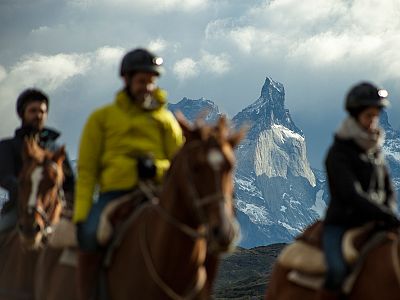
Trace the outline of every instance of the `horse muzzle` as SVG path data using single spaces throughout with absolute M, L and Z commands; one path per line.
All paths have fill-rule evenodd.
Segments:
M 208 250 L 213 253 L 220 253 L 233 252 L 237 245 L 240 240 L 240 227 L 238 222 L 237 223 L 236 219 L 226 222 L 220 226 L 215 226 L 210 228 L 208 234 Z
M 38 223 L 34 222 L 34 223 L 28 226 L 20 223 L 18 225 L 18 231 L 23 245 L 29 249 L 35 249 L 39 248 L 42 238 L 42 231 L 40 226 Z

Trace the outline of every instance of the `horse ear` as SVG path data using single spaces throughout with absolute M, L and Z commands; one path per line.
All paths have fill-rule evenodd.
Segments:
M 53 156 L 53 161 L 57 163 L 58 164 L 62 164 L 66 157 L 66 155 L 65 144 L 55 151 L 55 152 Z
M 246 135 L 249 127 L 245 126 L 241 128 L 239 128 L 241 129 L 237 132 L 233 134 L 228 138 L 228 142 L 231 144 L 232 148 L 235 148 Z
M 219 133 L 219 134 L 222 138 L 226 138 L 226 137 L 228 134 L 229 130 L 228 121 L 225 115 L 223 115 L 219 117 L 217 124 L 218 129 Z
M 184 135 L 187 140 L 191 137 L 193 130 L 193 129 L 190 123 L 186 118 L 181 111 L 177 111 L 176 113 L 175 111 L 175 116 L 179 124 L 182 129 Z
M 205 119 L 208 114 L 210 110 L 208 109 L 203 109 L 197 116 L 195 121 L 194 123 L 197 128 L 203 127 L 205 123 Z

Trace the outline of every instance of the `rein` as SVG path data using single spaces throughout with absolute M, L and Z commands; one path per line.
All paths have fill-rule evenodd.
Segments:
M 194 240 L 201 238 L 207 238 L 207 233 L 204 227 L 200 232 L 185 224 L 181 222 L 172 216 L 159 205 L 159 199 L 154 193 L 152 189 L 144 182 L 139 182 L 138 187 L 152 203 L 151 208 L 153 208 L 169 223 Z
M 140 232 L 140 248 L 144 258 L 145 264 L 153 280 L 164 293 L 168 295 L 171 299 L 178 300 L 185 300 L 192 299 L 199 293 L 206 283 L 207 277 L 206 271 L 204 266 L 200 266 L 198 269 L 197 274 L 193 288 L 187 293 L 183 297 L 176 292 L 161 278 L 156 269 L 153 262 L 150 254 L 150 250 L 147 243 L 146 226 L 146 222 L 143 222 L 143 226 Z

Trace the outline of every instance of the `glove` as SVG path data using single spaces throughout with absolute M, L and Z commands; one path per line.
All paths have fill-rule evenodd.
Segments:
M 156 166 L 154 163 L 153 159 L 149 157 L 139 157 L 137 160 L 137 167 L 138 175 L 141 180 L 153 179 L 156 175 Z
M 389 224 L 391 228 L 396 228 L 400 227 L 400 221 L 397 217 L 393 215 L 393 217 L 392 215 L 388 221 Z

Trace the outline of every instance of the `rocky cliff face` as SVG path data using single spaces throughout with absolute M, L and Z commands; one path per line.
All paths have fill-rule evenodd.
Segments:
M 248 247 L 274 242 L 287 242 L 307 225 L 319 217 L 316 202 L 318 190 L 316 179 L 307 158 L 305 137 L 302 132 L 293 122 L 288 109 L 285 108 L 285 91 L 283 85 L 267 77 L 261 91 L 260 97 L 252 104 L 236 115 L 232 120 L 236 128 L 246 124 L 250 126 L 249 134 L 237 151 L 238 165 L 236 176 L 236 189 L 238 197 L 237 208 L 249 217 L 250 223 L 242 227 L 243 235 L 242 245 Z M 253 196 L 249 197 L 249 190 Z M 255 234 L 255 232 L 262 232 L 262 234 Z

